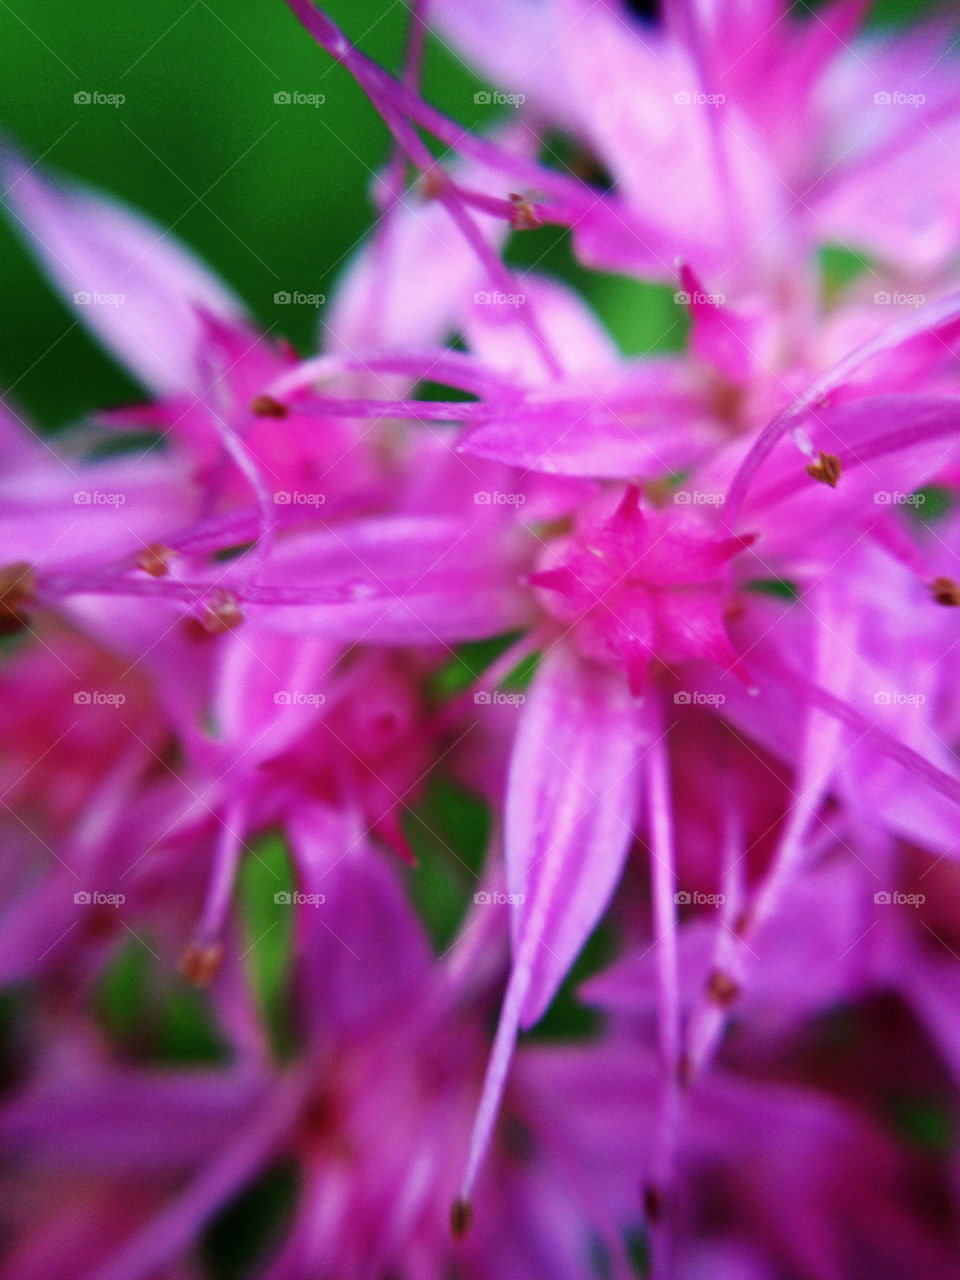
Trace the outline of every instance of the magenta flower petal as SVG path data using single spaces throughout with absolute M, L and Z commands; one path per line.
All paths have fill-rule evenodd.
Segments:
M 216 277 L 163 229 L 113 199 L 90 192 L 78 184 L 59 184 L 43 179 L 16 154 L 7 151 L 3 168 L 8 205 L 54 284 L 108 348 L 152 391 L 160 394 L 199 389 L 201 373 L 199 364 L 202 330 L 197 312 L 202 308 L 232 323 L 243 320 L 243 307 Z
M 634 705 L 622 680 L 607 671 L 579 660 L 562 643 L 544 657 L 523 712 L 510 768 L 504 838 L 508 889 L 524 898 L 511 919 L 515 969 L 525 969 L 519 1024 L 528 1028 L 539 1019 L 602 912 L 618 880 L 631 840 L 638 791 L 634 771 L 639 753 Z
M 269 629 L 302 631 L 314 629 L 331 638 L 379 643 L 437 643 L 465 640 L 508 630 L 526 621 L 530 603 L 519 586 L 518 550 L 508 531 L 477 516 L 468 523 L 455 519 L 394 516 L 352 523 L 287 541 L 277 551 L 258 583 L 244 588 L 251 620 Z M 511 560 L 517 586 L 510 589 Z
M 530 1027 L 540 1018 L 603 911 L 617 883 L 632 840 L 637 798 L 635 772 L 639 749 L 635 733 L 622 730 L 634 722 L 635 712 L 626 684 L 614 674 L 579 659 L 561 643 L 543 659 L 525 708 L 510 768 L 505 819 L 505 852 L 508 888 L 518 901 L 512 921 L 512 968 L 473 1135 L 462 1193 L 466 1201 L 490 1138 L 504 1087 L 518 1027 Z

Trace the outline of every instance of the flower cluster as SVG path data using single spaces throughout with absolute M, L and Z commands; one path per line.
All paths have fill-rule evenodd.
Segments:
M 393 139 L 394 153 L 375 187 L 378 220 L 330 294 L 320 351 L 303 356 L 259 331 L 237 298 L 168 234 L 108 198 L 51 178 L 7 147 L 3 159 L 7 209 L 55 284 L 148 394 L 144 403 L 112 410 L 61 440 L 36 436 L 8 403 L 0 415 L 1 852 L 0 979 L 10 991 L 10 1072 L 0 1112 L 5 1253 L 0 1280 L 200 1280 L 215 1236 L 274 1206 L 242 1272 L 269 1280 L 579 1280 L 592 1276 L 690 1280 L 948 1280 L 960 1248 L 956 1117 L 960 1083 L 960 685 L 960 365 L 960 95 L 944 29 L 864 35 L 856 0 L 797 15 L 784 0 L 672 0 L 646 21 L 612 0 L 438 0 L 413 7 L 408 66 L 394 79 L 308 0 L 287 2 L 320 49 L 359 81 Z M 509 264 L 550 227 L 566 237 L 581 269 L 655 283 L 674 303 L 674 349 L 626 356 L 573 285 Z M 475 95 L 476 128 L 465 128 L 430 106 L 417 89 L 426 22 L 497 90 Z

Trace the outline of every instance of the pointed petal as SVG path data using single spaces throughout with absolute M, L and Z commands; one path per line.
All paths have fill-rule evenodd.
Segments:
M 726 306 L 722 295 L 714 295 L 706 290 L 703 283 L 687 263 L 682 263 L 680 271 L 681 282 L 692 321 L 690 344 L 692 352 L 700 359 L 728 377 L 732 382 L 743 382 L 751 376 L 757 363 L 755 355 L 759 324 L 758 320 L 741 315 Z
M 587 387 L 596 391 L 585 401 L 583 380 L 571 384 L 569 397 L 554 392 L 550 400 L 536 400 L 521 414 L 505 408 L 484 424 L 469 430 L 460 447 L 464 452 L 550 474 L 619 478 L 660 477 L 666 472 L 683 470 L 716 441 L 716 427 L 704 416 L 701 401 L 691 385 L 689 363 L 670 357 L 653 357 L 618 375 L 615 396 L 608 395 L 609 377 L 605 384 L 590 382 Z
M 198 387 L 197 355 L 202 332 L 195 308 L 204 308 L 231 323 L 242 320 L 242 307 L 221 282 L 161 228 L 117 201 L 81 187 L 44 180 L 16 154 L 6 151 L 0 167 L 7 188 L 5 202 L 19 231 L 28 238 L 46 273 L 77 314 L 146 387 L 159 394 Z
M 636 748 L 631 697 L 620 674 L 582 660 L 559 645 L 542 662 L 524 710 L 510 768 L 505 821 L 505 851 L 509 891 L 524 897 L 513 918 L 514 965 L 525 973 L 519 1023 L 531 1027 L 543 1013 L 613 894 L 632 839 L 636 806 Z
M 290 841 L 304 893 L 311 899 L 296 907 L 297 946 L 299 958 L 299 1000 L 306 1034 L 344 1036 L 397 1011 L 423 984 L 431 960 L 421 925 L 407 898 L 396 866 L 371 847 L 364 831 L 353 815 L 321 804 L 301 805 L 289 822 Z
M 336 646 L 315 637 L 302 637 L 279 632 L 261 634 L 253 646 L 235 632 L 223 637 L 212 676 L 213 719 L 218 739 L 241 756 L 245 769 L 251 769 L 282 751 L 311 722 L 322 716 L 326 688 L 338 654 Z
M 512 920 L 513 966 L 478 1109 L 462 1193 L 466 1202 L 492 1134 L 519 1028 L 532 1026 L 543 1013 L 613 894 L 631 843 L 637 798 L 634 771 L 637 755 L 630 696 L 621 675 L 588 663 L 558 645 L 542 661 L 525 707 L 511 763 L 505 824 L 508 889 L 521 898 Z
M 276 549 L 258 584 L 247 589 L 244 612 L 251 621 L 273 630 L 315 630 L 330 638 L 377 643 L 436 643 L 481 638 L 526 622 L 530 607 L 529 592 L 521 586 L 520 548 L 499 522 L 487 529 L 478 518 L 469 519 L 392 516 L 352 522 L 289 540 Z

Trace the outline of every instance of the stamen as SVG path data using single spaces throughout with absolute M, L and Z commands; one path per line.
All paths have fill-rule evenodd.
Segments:
M 473 1220 L 473 1208 L 469 1201 L 462 1199 L 457 1199 L 452 1205 L 450 1217 L 450 1225 L 452 1237 L 456 1241 L 462 1240 L 470 1228 Z
M 944 576 L 939 576 L 932 582 L 931 587 L 936 602 L 946 606 L 960 606 L 960 586 L 951 578 Z
M 242 834 L 246 819 L 246 799 L 241 793 L 228 807 L 222 818 L 214 853 L 212 874 L 205 901 L 202 920 L 194 940 L 187 947 L 181 960 L 180 971 L 188 980 L 201 987 L 206 987 L 218 973 L 223 957 L 223 946 L 219 941 L 235 884 L 243 840 Z
M 198 987 L 205 988 L 213 981 L 219 971 L 223 957 L 223 946 L 218 943 L 205 944 L 194 941 L 189 944 L 184 952 L 180 962 L 180 972 L 183 977 Z
M 745 937 L 750 931 L 754 924 L 754 913 L 752 905 L 745 908 L 736 918 L 733 925 L 733 932 L 739 938 Z
M 659 1188 L 652 1184 L 647 1184 L 643 1190 L 643 1200 L 645 1215 L 650 1223 L 657 1223 L 662 1219 L 664 1211 L 664 1198 Z
M 260 394 L 253 399 L 250 405 L 251 412 L 258 416 L 280 419 L 287 418 L 290 409 L 286 404 L 267 394 Z
M 728 1007 L 736 1001 L 740 994 L 740 987 L 729 975 L 722 971 L 717 969 L 710 974 L 707 983 L 707 993 L 712 1001 L 724 1008 Z
M 807 474 L 818 482 L 827 484 L 832 488 L 836 488 L 842 471 L 842 466 L 839 458 L 834 455 L 825 453 L 821 451 L 818 462 L 809 464 L 805 468 Z
M 207 633 L 215 635 L 232 630 L 242 622 L 244 617 L 234 593 L 224 588 L 215 588 L 204 602 L 198 620 L 200 624 Z
M 24 561 L 12 563 L 0 571 L 0 635 L 10 635 L 28 626 L 24 607 L 33 600 L 36 588 L 36 581 L 32 566 Z
M 449 180 L 445 172 L 440 167 L 434 167 L 422 175 L 419 184 L 420 194 L 424 200 L 431 200 L 439 198 L 445 191 L 449 184 Z
M 146 546 L 141 552 L 137 561 L 138 567 L 152 577 L 161 577 L 166 575 L 168 571 L 168 562 L 172 557 L 177 556 L 179 552 L 159 542 L 155 542 Z
M 510 192 L 509 199 L 512 209 L 510 221 L 512 229 L 519 231 L 536 229 L 543 223 L 537 214 L 533 204 L 529 198 L 516 192 Z

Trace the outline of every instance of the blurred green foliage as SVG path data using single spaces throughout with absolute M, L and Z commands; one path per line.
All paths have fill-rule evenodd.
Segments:
M 244 958 L 255 995 L 278 1058 L 290 1053 L 293 1047 L 292 1030 L 289 1020 L 290 975 L 293 953 L 293 929 L 294 911 L 280 899 L 297 888 L 290 855 L 283 837 L 273 831 L 257 841 L 241 863 L 238 880 L 238 898 L 242 910 Z

